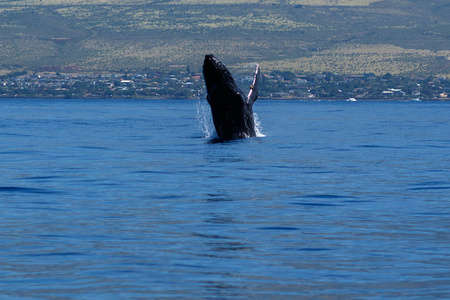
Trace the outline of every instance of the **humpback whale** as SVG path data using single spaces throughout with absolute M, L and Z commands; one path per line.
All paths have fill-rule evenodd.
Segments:
M 256 137 L 255 123 L 253 115 L 253 105 L 258 96 L 260 71 L 259 67 L 257 64 L 249 94 L 246 95 L 238 88 L 229 70 L 212 54 L 205 55 L 203 68 L 203 72 L 207 93 L 207 100 L 211 108 L 213 122 L 219 139 L 228 140 L 251 137 Z

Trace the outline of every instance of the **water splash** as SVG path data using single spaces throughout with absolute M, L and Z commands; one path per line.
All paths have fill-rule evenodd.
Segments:
M 199 122 L 199 130 L 203 133 L 203 137 L 205 138 L 209 138 L 213 136 L 214 132 L 215 132 L 213 128 L 214 128 L 211 114 L 209 106 L 205 100 L 198 100 L 196 104 L 197 114 L 196 118 Z
M 255 125 L 256 136 L 259 137 L 265 137 L 265 136 L 262 132 L 262 125 L 260 120 L 259 119 L 257 114 L 255 113 L 253 113 Z
M 217 137 L 214 128 L 211 112 L 210 108 L 206 101 L 202 100 L 198 100 L 196 104 L 196 109 L 197 113 L 196 118 L 199 123 L 198 124 L 199 129 L 203 134 L 203 138 L 212 138 Z M 253 113 L 255 125 L 256 136 L 259 137 L 266 137 L 262 132 L 262 126 L 261 122 L 256 113 Z

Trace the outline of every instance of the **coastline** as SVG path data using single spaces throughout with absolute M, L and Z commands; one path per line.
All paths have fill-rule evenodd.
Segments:
M 92 74 L 80 73 L 66 74 L 45 72 L 37 73 L 17 74 L 13 76 L 0 76 L 0 98 L 36 98 L 59 99 L 206 99 L 206 92 L 203 78 L 201 73 L 189 73 L 185 71 L 173 72 L 166 72 L 155 71 L 141 74 L 112 73 L 108 74 Z M 420 100 L 425 101 L 450 101 L 450 79 L 441 77 L 413 77 L 395 76 L 388 73 L 382 76 L 367 74 L 362 75 L 316 74 L 303 75 L 286 72 L 282 73 L 275 72 L 262 75 L 259 99 L 316 101 L 321 100 L 346 101 L 369 101 L 373 100 L 396 101 Z M 234 76 L 237 84 L 245 92 L 251 84 L 251 77 L 238 73 Z
M 311 102 L 329 101 L 344 102 L 368 102 L 372 101 L 385 102 L 450 102 L 450 99 L 434 98 L 417 99 L 399 98 L 395 99 L 381 98 L 359 98 L 351 101 L 346 98 L 281 98 L 259 97 L 257 101 L 288 101 Z M 107 98 L 98 96 L 80 97 L 69 97 L 71 98 L 61 97 L 31 96 L 27 97 L 21 96 L 4 96 L 0 95 L 0 99 L 21 100 L 29 99 L 30 100 L 146 100 L 150 101 L 155 100 L 170 100 L 193 101 L 203 100 L 206 101 L 206 98 L 188 98 L 166 97 L 145 97 L 141 96 L 131 97 L 109 97 Z

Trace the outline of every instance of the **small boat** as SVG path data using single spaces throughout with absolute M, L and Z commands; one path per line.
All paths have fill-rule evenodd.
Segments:
M 348 101 L 353 102 L 358 101 L 354 98 L 350 98 L 345 101 Z

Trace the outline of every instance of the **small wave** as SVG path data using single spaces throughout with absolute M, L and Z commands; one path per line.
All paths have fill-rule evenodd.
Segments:
M 23 256 L 31 256 L 35 257 L 46 256 L 77 256 L 88 255 L 87 253 L 79 252 L 51 252 L 49 253 L 31 253 L 20 255 Z
M 300 248 L 296 250 L 301 251 L 314 252 L 319 251 L 330 251 L 334 249 L 331 248 Z
M 450 187 L 446 186 L 432 186 L 430 187 L 421 187 L 411 188 L 408 190 L 418 190 L 416 191 L 421 190 L 445 190 L 450 189 Z
M 300 228 L 295 227 L 283 226 L 272 226 L 268 227 L 261 227 L 257 229 L 266 230 L 274 230 L 291 231 L 297 230 Z
M 443 190 L 450 189 L 450 187 L 447 181 L 429 181 L 425 182 L 421 182 L 416 184 L 413 184 L 413 187 L 406 189 L 409 190 L 417 190 L 415 191 L 424 190 Z
M 296 205 L 309 206 L 328 207 L 341 206 L 337 204 L 325 203 L 320 203 L 304 202 L 296 202 L 291 204 Z
M 341 198 L 354 198 L 351 196 L 345 196 L 330 194 L 312 194 L 310 195 L 305 195 L 300 197 L 303 198 L 319 198 L 324 199 Z
M 10 186 L 2 186 L 4 187 L 0 187 L 0 192 L 11 193 L 23 193 L 42 194 L 53 194 L 57 192 L 49 190 L 48 189 L 32 188 Z

